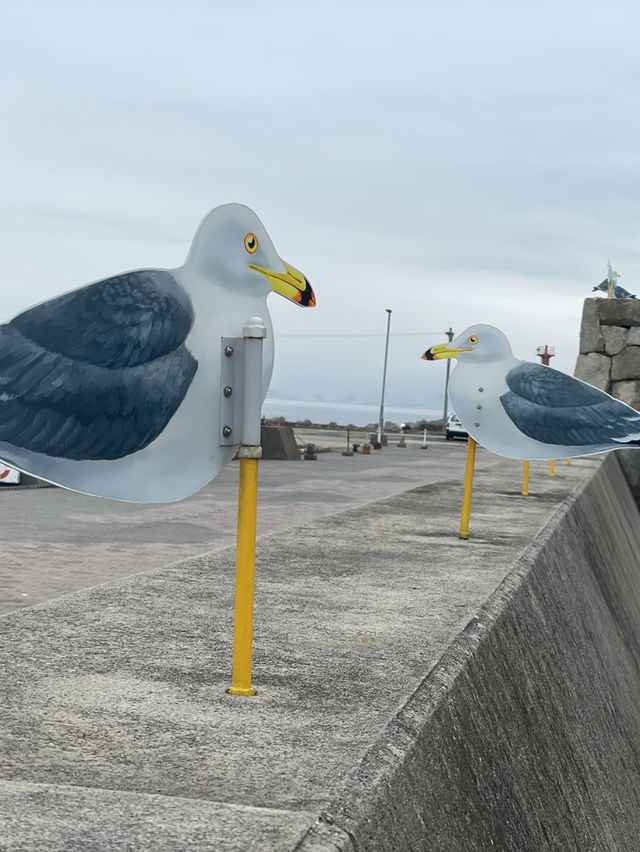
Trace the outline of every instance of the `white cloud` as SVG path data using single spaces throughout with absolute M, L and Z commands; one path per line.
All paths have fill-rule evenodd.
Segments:
M 7 13 L 0 39 L 0 87 L 6 114 L 0 145 L 2 255 L 1 315 L 6 318 L 31 303 L 125 268 L 179 264 L 200 218 L 214 205 L 235 199 L 251 205 L 263 219 L 282 255 L 308 274 L 317 291 L 318 308 L 304 312 L 271 298 L 275 325 L 280 334 L 383 333 L 386 307 L 393 308 L 393 329 L 399 332 L 457 329 L 482 320 L 503 327 L 519 356 L 533 360 L 536 344 L 555 344 L 558 354 L 553 366 L 572 372 L 582 304 L 611 258 L 628 290 L 639 291 L 639 119 L 633 106 L 639 61 L 635 43 L 639 12 L 632 3 L 562 3 L 450 2 L 263 3 L 154 2 L 96 4 L 42 1 L 17 4 Z M 274 382 L 281 394 L 377 399 L 382 367 L 381 339 L 309 339 L 281 338 Z M 439 396 L 442 380 L 418 356 L 435 339 L 393 338 L 389 364 L 388 398 L 400 404 Z

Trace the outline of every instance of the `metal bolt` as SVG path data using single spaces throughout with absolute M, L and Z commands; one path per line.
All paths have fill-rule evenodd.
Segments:
M 483 392 L 484 390 L 484 388 L 482 387 L 480 387 L 478 388 L 479 392 Z
M 233 355 L 234 350 L 233 346 L 229 345 L 227 345 L 224 350 L 224 352 L 225 356 L 230 357 Z
M 229 425 L 225 425 L 222 430 L 222 433 L 224 437 L 229 437 L 232 433 L 232 429 Z
M 225 397 L 229 397 L 233 394 L 233 390 L 231 386 L 225 386 L 223 390 L 223 393 Z
M 479 410 L 481 410 L 483 405 L 479 404 L 475 407 Z
M 481 423 L 478 422 L 474 423 L 475 428 L 476 427 L 478 427 L 481 425 L 479 424 Z

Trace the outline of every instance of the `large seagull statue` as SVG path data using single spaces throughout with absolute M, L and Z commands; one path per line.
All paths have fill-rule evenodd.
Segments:
M 78 289 L 27 310 L 0 328 L 0 458 L 14 467 L 74 490 L 104 497 L 139 502 L 168 502 L 188 497 L 212 479 L 235 454 L 235 446 L 219 446 L 218 414 L 220 394 L 221 337 L 241 337 L 243 324 L 249 317 L 262 316 L 268 328 L 264 346 L 263 399 L 267 390 L 273 366 L 273 334 L 265 299 L 272 290 L 303 306 L 314 306 L 316 297 L 304 275 L 281 260 L 258 216 L 241 204 L 227 204 L 212 210 L 199 225 L 184 265 L 173 270 L 149 269 L 126 272 Z

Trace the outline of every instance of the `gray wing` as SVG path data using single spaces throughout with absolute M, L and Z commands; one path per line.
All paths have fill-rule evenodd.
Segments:
M 523 363 L 508 372 L 506 379 L 509 391 L 500 398 L 507 415 L 524 434 L 533 439 L 547 444 L 567 446 L 596 446 L 606 444 L 628 446 L 640 443 L 640 414 L 602 391 L 551 368 L 536 364 Z
M 637 297 L 632 294 L 620 285 L 615 285 L 613 291 L 615 298 L 631 298 L 635 299 Z
M 144 447 L 160 434 L 181 403 L 197 369 L 197 362 L 183 343 L 193 323 L 193 312 L 187 295 L 172 275 L 158 269 L 129 273 L 101 281 L 32 308 L 0 327 L 0 441 L 25 449 L 71 460 L 120 458 Z

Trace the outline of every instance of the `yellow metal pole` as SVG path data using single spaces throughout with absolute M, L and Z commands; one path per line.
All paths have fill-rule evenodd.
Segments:
M 463 502 L 459 538 L 465 540 L 469 539 L 469 523 L 471 502 L 475 460 L 476 448 L 477 445 L 474 439 L 469 434 L 468 441 L 468 447 L 465 474 Z
M 554 478 L 555 474 L 555 460 L 551 460 L 550 463 L 549 476 Z
M 567 465 L 569 465 L 570 466 L 572 462 L 571 458 L 568 458 L 567 461 Z
M 232 695 L 255 696 L 251 678 L 255 555 L 258 476 L 258 458 L 240 458 L 239 462 L 239 486 L 237 542 L 235 614 L 232 687 L 227 692 Z
M 529 470 L 530 463 L 527 459 L 523 463 L 523 477 L 522 492 L 522 496 L 528 496 Z

